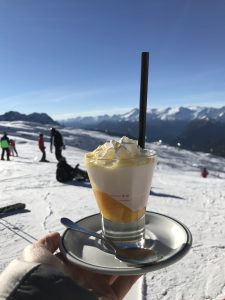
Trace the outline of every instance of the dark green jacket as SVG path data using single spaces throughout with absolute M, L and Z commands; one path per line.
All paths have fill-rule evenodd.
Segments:
M 9 148 L 9 141 L 8 137 L 5 137 L 1 138 L 1 148 L 5 149 L 8 148 Z

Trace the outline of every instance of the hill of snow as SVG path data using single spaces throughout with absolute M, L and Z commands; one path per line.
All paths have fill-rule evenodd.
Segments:
M 128 296 L 129 299 L 174 300 L 193 300 L 208 299 L 221 300 L 225 298 L 225 180 L 225 159 L 202 153 L 195 153 L 172 147 L 159 143 L 145 145 L 158 153 L 158 163 L 153 180 L 152 189 L 147 208 L 149 210 L 166 214 L 179 220 L 191 230 L 193 237 L 193 246 L 190 252 L 180 261 L 164 269 L 149 273 L 138 282 L 139 286 L 135 296 Z M 75 221 L 87 216 L 99 212 L 89 183 L 75 182 L 63 185 L 55 180 L 56 162 L 54 155 L 49 152 L 49 129 L 46 125 L 24 122 L 0 122 L 0 130 L 8 132 L 9 137 L 15 138 L 19 157 L 11 157 L 11 161 L 0 161 L 0 203 L 1 207 L 18 202 L 25 203 L 27 211 L 20 214 L 2 215 L 0 219 L 0 271 L 4 268 L 26 245 L 50 231 L 58 231 L 62 233 L 64 229 L 59 220 L 62 216 L 67 216 Z M 67 128 L 61 129 L 67 146 L 63 154 L 71 165 L 80 164 L 84 169 L 83 156 L 85 152 L 94 149 L 98 144 L 113 138 L 98 132 Z M 41 153 L 37 146 L 37 138 L 40 131 L 46 135 L 47 158 L 51 163 L 39 163 Z M 200 176 L 201 167 L 207 167 L 209 171 L 209 177 L 205 179 Z

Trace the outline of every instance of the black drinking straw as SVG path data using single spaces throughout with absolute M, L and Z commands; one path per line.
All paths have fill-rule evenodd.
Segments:
M 148 82 L 148 77 L 149 57 L 149 52 L 142 52 L 141 63 L 141 74 L 140 91 L 140 95 L 139 114 L 139 133 L 138 144 L 141 148 L 145 149 L 145 140 L 146 124 L 146 120 L 147 102 Z

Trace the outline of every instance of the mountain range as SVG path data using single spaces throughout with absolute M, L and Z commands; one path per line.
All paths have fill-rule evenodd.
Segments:
M 220 108 L 198 107 L 191 106 L 189 107 L 178 107 L 174 108 L 170 107 L 161 109 L 154 109 L 148 110 L 146 116 L 147 120 L 175 121 L 191 121 L 195 119 L 213 119 L 219 122 L 225 122 L 225 106 Z M 135 108 L 127 113 L 121 114 L 115 114 L 111 116 L 107 114 L 93 117 L 93 116 L 78 117 L 59 121 L 61 123 L 65 125 L 73 126 L 80 126 L 93 125 L 98 124 L 105 121 L 116 122 L 120 122 L 124 121 L 131 122 L 139 122 L 139 109 Z
M 147 141 L 152 142 L 161 141 L 170 145 L 182 147 L 189 150 L 208 152 L 217 155 L 225 156 L 225 106 L 220 108 L 206 107 L 190 107 L 184 107 L 157 109 L 152 109 L 146 112 L 146 137 Z M 139 123 L 139 109 L 135 108 L 129 112 L 110 116 L 108 115 L 81 117 L 59 121 L 61 125 L 77 128 L 107 132 L 108 134 L 121 136 L 124 135 L 138 139 Z
M 198 107 L 184 107 L 157 109 L 152 109 L 147 112 L 146 119 L 146 140 L 149 142 L 162 142 L 177 147 L 181 147 L 189 150 L 206 152 L 225 157 L 225 106 L 220 108 Z M 63 120 L 57 122 L 45 113 L 33 113 L 28 115 L 13 111 L 10 111 L 0 116 L 0 121 L 23 121 L 60 126 L 77 128 L 105 132 L 111 135 L 117 136 L 121 136 L 125 135 L 131 138 L 138 139 L 139 129 L 139 109 L 134 109 L 124 114 L 119 114 L 110 116 L 106 115 L 83 117 L 79 117 L 72 119 Z
M 22 114 L 18 112 L 14 111 L 10 111 L 0 115 L 0 121 L 24 121 L 38 123 L 42 124 L 59 125 L 59 123 L 53 120 L 48 114 L 44 113 L 34 113 L 26 115 L 27 114 Z

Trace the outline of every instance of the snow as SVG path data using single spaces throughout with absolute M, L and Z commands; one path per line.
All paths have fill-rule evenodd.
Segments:
M 170 147 L 161 143 L 145 145 L 157 151 L 158 157 L 158 163 L 153 180 L 152 189 L 147 209 L 168 215 L 179 220 L 189 228 L 193 236 L 193 245 L 191 251 L 179 262 L 164 269 L 149 273 L 136 284 L 136 297 L 134 288 L 126 299 L 179 300 L 208 299 L 220 300 L 225 299 L 225 159 L 202 153 L 194 153 L 181 149 Z M 75 182 L 68 184 L 62 184 L 56 181 L 55 174 L 57 162 L 53 154 L 49 153 L 49 136 L 47 136 L 49 126 L 37 124 L 36 125 L 22 122 L 0 122 L 2 132 L 7 130 L 10 138 L 15 138 L 19 157 L 11 157 L 11 161 L 0 161 L 0 207 L 20 202 L 25 203 L 27 211 L 23 213 L 7 215 L 0 218 L 0 271 L 13 259 L 19 255 L 22 249 L 31 242 L 49 232 L 57 230 L 61 233 L 65 230 L 58 220 L 63 216 L 76 220 L 98 212 L 91 188 L 88 183 Z M 74 129 L 60 129 L 65 137 L 67 147 L 63 153 L 69 164 L 74 165 L 78 163 L 84 169 L 83 156 L 86 151 L 93 149 L 100 143 L 112 138 L 103 133 Z M 44 131 L 46 136 L 47 158 L 51 163 L 39 163 L 41 153 L 37 146 L 37 135 L 40 130 Z M 200 171 L 203 166 L 208 168 L 209 172 L 208 178 L 200 177 Z

